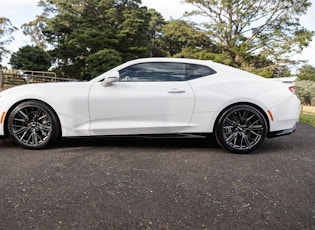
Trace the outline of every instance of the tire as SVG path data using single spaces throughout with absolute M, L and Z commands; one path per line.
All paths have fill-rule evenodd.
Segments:
M 52 144 L 56 141 L 60 134 L 60 128 L 58 120 L 53 110 L 48 106 L 44 103 L 39 101 L 25 101 L 15 107 L 12 111 L 9 116 L 8 123 L 8 129 L 11 136 L 14 142 L 19 145 L 25 148 L 30 149 L 41 149 L 46 147 Z
M 267 133 L 268 127 L 266 120 L 262 113 L 254 107 L 249 105 L 235 105 L 230 107 L 221 114 L 218 119 L 215 128 L 215 135 L 216 139 L 221 146 L 231 152 L 236 153 L 244 154 L 249 153 L 253 151 L 263 142 L 265 138 Z

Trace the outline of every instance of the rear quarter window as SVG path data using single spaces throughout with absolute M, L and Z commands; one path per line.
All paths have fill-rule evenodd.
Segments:
M 211 75 L 216 73 L 216 71 L 207 66 L 200 65 L 194 64 L 187 64 L 186 69 L 186 78 L 187 80 L 191 80 L 207 76 Z

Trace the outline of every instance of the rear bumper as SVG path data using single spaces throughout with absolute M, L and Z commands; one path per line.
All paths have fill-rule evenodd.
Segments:
M 293 125 L 295 126 L 290 129 L 282 130 L 273 132 L 269 132 L 267 136 L 268 138 L 272 138 L 281 136 L 288 135 L 294 133 L 296 129 L 296 125 Z

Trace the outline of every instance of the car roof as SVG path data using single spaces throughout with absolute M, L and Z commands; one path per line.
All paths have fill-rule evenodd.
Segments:
M 227 76 L 231 74 L 231 72 L 236 73 L 232 75 L 239 75 L 248 76 L 250 75 L 253 79 L 254 75 L 257 78 L 262 78 L 252 73 L 251 73 L 232 67 L 222 64 L 214 62 L 210 60 L 188 59 L 190 58 L 180 58 L 158 57 L 152 57 L 150 58 L 142 58 L 129 61 L 122 64 L 106 72 L 91 80 L 93 82 L 99 81 L 103 79 L 104 79 L 105 76 L 113 71 L 118 71 L 129 66 L 142 63 L 157 62 L 172 62 L 176 63 L 195 64 L 204 65 L 214 69 L 216 71 L 222 74 Z
M 124 63 L 106 72 L 91 80 L 92 82 L 101 80 L 101 79 L 105 77 L 107 73 L 114 71 L 117 71 L 126 67 L 129 66 L 136 64 L 152 62 L 169 62 L 184 63 L 197 64 L 209 66 L 210 63 L 214 63 L 210 60 L 203 60 L 184 58 L 177 58 L 159 57 L 153 57 L 149 58 L 141 58 L 132 60 Z
M 179 58 L 161 57 L 152 57 L 148 58 L 141 58 L 133 60 L 126 62 L 126 64 L 129 63 L 134 63 L 151 62 L 174 62 L 191 63 L 200 63 L 213 62 L 210 60 L 201 60 L 197 59 L 183 58 Z

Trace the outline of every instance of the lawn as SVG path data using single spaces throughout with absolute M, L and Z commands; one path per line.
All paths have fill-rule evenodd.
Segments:
M 315 115 L 307 114 L 301 114 L 300 117 L 300 122 L 302 122 L 310 124 L 315 127 Z

